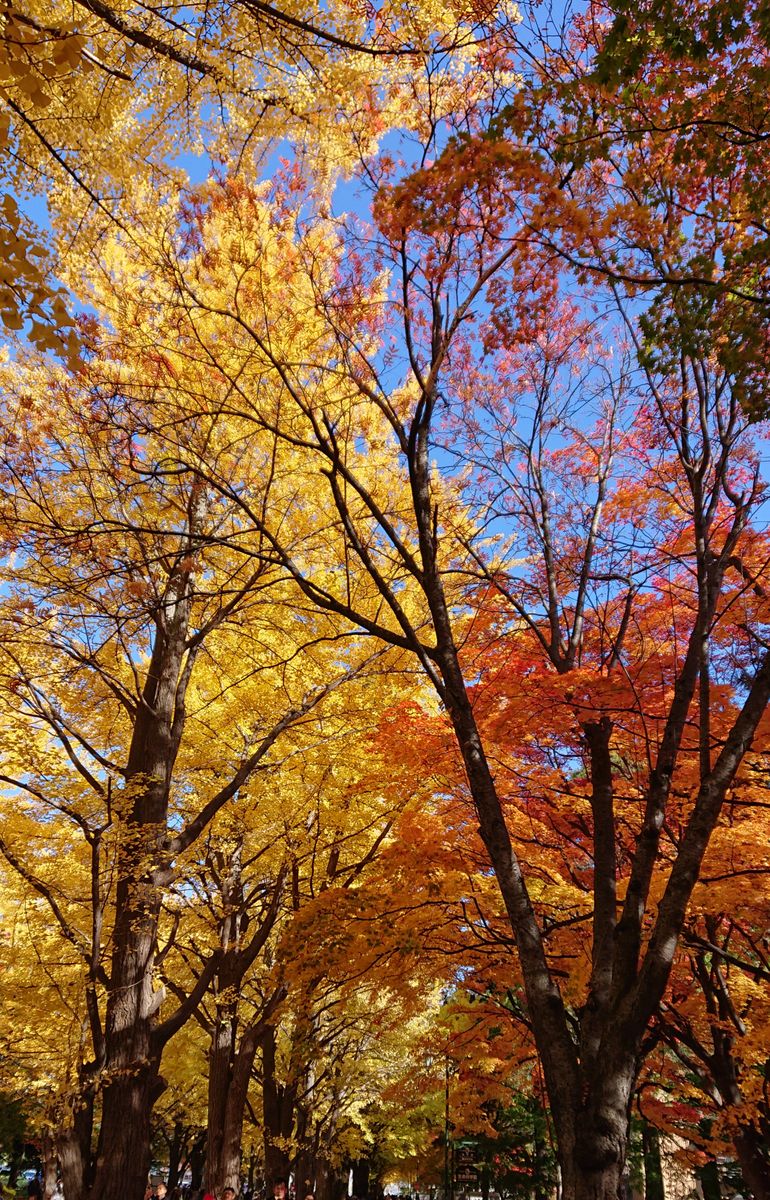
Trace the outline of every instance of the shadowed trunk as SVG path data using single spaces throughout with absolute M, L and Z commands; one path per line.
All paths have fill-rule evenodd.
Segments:
M 290 1138 L 294 1121 L 294 1108 L 295 1092 L 291 1086 L 279 1084 L 276 1073 L 276 1040 L 275 1029 L 269 1023 L 262 1032 L 261 1038 L 262 1056 L 262 1084 L 265 1174 L 269 1188 L 279 1178 L 288 1179 L 290 1168 L 290 1157 L 282 1142 Z
M 62 1179 L 63 1192 L 66 1200 L 83 1200 L 91 1181 L 92 1168 L 91 1159 L 91 1148 L 94 1118 L 94 1096 L 92 1090 L 75 1098 L 70 1122 L 59 1127 L 56 1132 L 56 1147 Z
M 167 1182 L 167 1187 L 169 1195 L 180 1184 L 180 1169 L 183 1164 L 183 1158 L 185 1150 L 187 1132 L 182 1121 L 176 1120 L 174 1124 L 169 1150 L 169 1164 Z
M 722 1192 L 718 1169 L 716 1162 L 711 1161 L 700 1167 L 698 1172 L 704 1200 L 722 1200 Z
M 51 1132 L 47 1130 L 42 1134 L 41 1145 L 43 1164 L 43 1200 L 50 1200 L 56 1189 L 57 1181 L 57 1159 L 55 1145 Z
M 644 1173 L 645 1200 L 665 1200 L 665 1194 L 660 1147 L 660 1137 L 657 1129 L 647 1121 L 643 1119 L 642 1132 L 642 1142 Z
M 206 1134 L 202 1132 L 195 1140 L 190 1151 L 189 1161 L 191 1174 L 191 1184 L 190 1188 L 191 1194 L 198 1192 L 202 1189 L 205 1158 L 205 1154 Z

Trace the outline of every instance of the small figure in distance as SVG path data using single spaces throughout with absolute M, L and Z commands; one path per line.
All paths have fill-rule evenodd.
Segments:
M 279 1177 L 273 1182 L 273 1196 L 274 1200 L 287 1200 L 288 1196 L 288 1183 L 285 1178 Z
M 165 1182 L 161 1180 L 156 1186 L 154 1194 L 157 1200 L 166 1200 L 167 1192 L 167 1186 Z
M 28 1182 L 27 1192 L 28 1200 L 42 1200 L 43 1193 L 42 1190 L 41 1182 L 37 1174 Z
M 223 1189 L 222 1196 L 222 1200 L 235 1200 L 236 1196 L 236 1191 L 232 1186 L 228 1186 Z

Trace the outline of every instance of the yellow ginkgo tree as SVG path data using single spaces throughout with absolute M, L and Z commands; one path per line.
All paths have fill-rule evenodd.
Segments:
M 327 620 L 293 607 L 281 570 L 218 491 L 169 462 L 162 430 L 171 395 L 212 396 L 213 379 L 195 366 L 129 351 L 118 334 L 91 348 L 91 363 L 75 376 L 32 359 L 4 370 L 5 431 L 2 448 L 2 526 L 13 578 L 8 577 L 2 612 L 2 785 L 13 818 L 4 824 L 0 852 L 37 905 L 43 905 L 79 971 L 82 988 L 77 1017 L 85 1031 L 70 1129 L 81 1137 L 63 1156 L 68 1199 L 88 1194 L 91 1121 L 96 1106 L 99 1130 L 92 1194 L 133 1197 L 142 1189 L 149 1164 L 149 1114 L 161 1086 L 160 1061 L 165 1044 L 193 1012 L 217 973 L 220 957 L 215 937 L 195 985 L 173 1007 L 156 981 L 162 901 L 213 819 L 256 774 L 294 748 L 304 721 L 322 721 L 324 703 L 378 658 Z M 243 444 L 235 425 L 217 431 L 221 455 L 236 455 L 240 477 L 255 503 L 292 507 L 297 484 L 271 470 L 271 439 Z M 216 445 L 210 430 L 192 423 L 184 436 L 191 453 Z M 54 832 L 68 839 L 58 855 Z

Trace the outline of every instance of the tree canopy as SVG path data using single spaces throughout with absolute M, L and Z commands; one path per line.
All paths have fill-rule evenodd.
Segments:
M 166 1144 L 172 1186 L 185 1172 L 213 1194 L 256 1174 L 337 1200 L 352 1168 L 357 1192 L 375 1193 L 390 1173 L 450 1193 L 455 1170 L 510 1196 L 561 1187 L 565 1200 L 616 1200 L 641 1153 L 654 1200 L 662 1134 L 700 1174 L 730 1159 L 755 1200 L 769 1197 L 767 766 L 770 690 L 767 500 L 767 16 L 761 5 L 584 3 L 565 13 L 490 3 L 148 6 L 81 0 L 0 13 L 3 197 L 0 203 L 0 313 L 8 338 L 0 369 L 0 733 L 4 1142 L 37 1139 L 52 1191 L 57 1159 L 67 1200 L 140 1200 L 156 1146 Z

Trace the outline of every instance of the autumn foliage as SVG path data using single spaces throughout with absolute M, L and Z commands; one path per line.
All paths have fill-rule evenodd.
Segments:
M 0 316 L 8 338 L 0 367 L 0 783 L 2 1093 L 17 1102 L 67 1200 L 140 1200 L 161 1138 L 174 1186 L 189 1171 L 206 1191 L 293 1174 L 298 1188 L 337 1200 L 353 1167 L 356 1192 L 375 1194 L 389 1174 L 447 1188 L 452 1142 L 472 1147 L 483 1188 L 584 1200 L 616 1200 L 642 1151 L 652 1200 L 662 1134 L 709 1187 L 729 1159 L 756 1200 L 769 1196 L 767 784 L 770 680 L 767 502 L 767 19 L 761 4 L 587 3 L 558 21 L 505 3 L 269 4 L 254 1 L 175 8 L 36 2 L 0 12 Z

